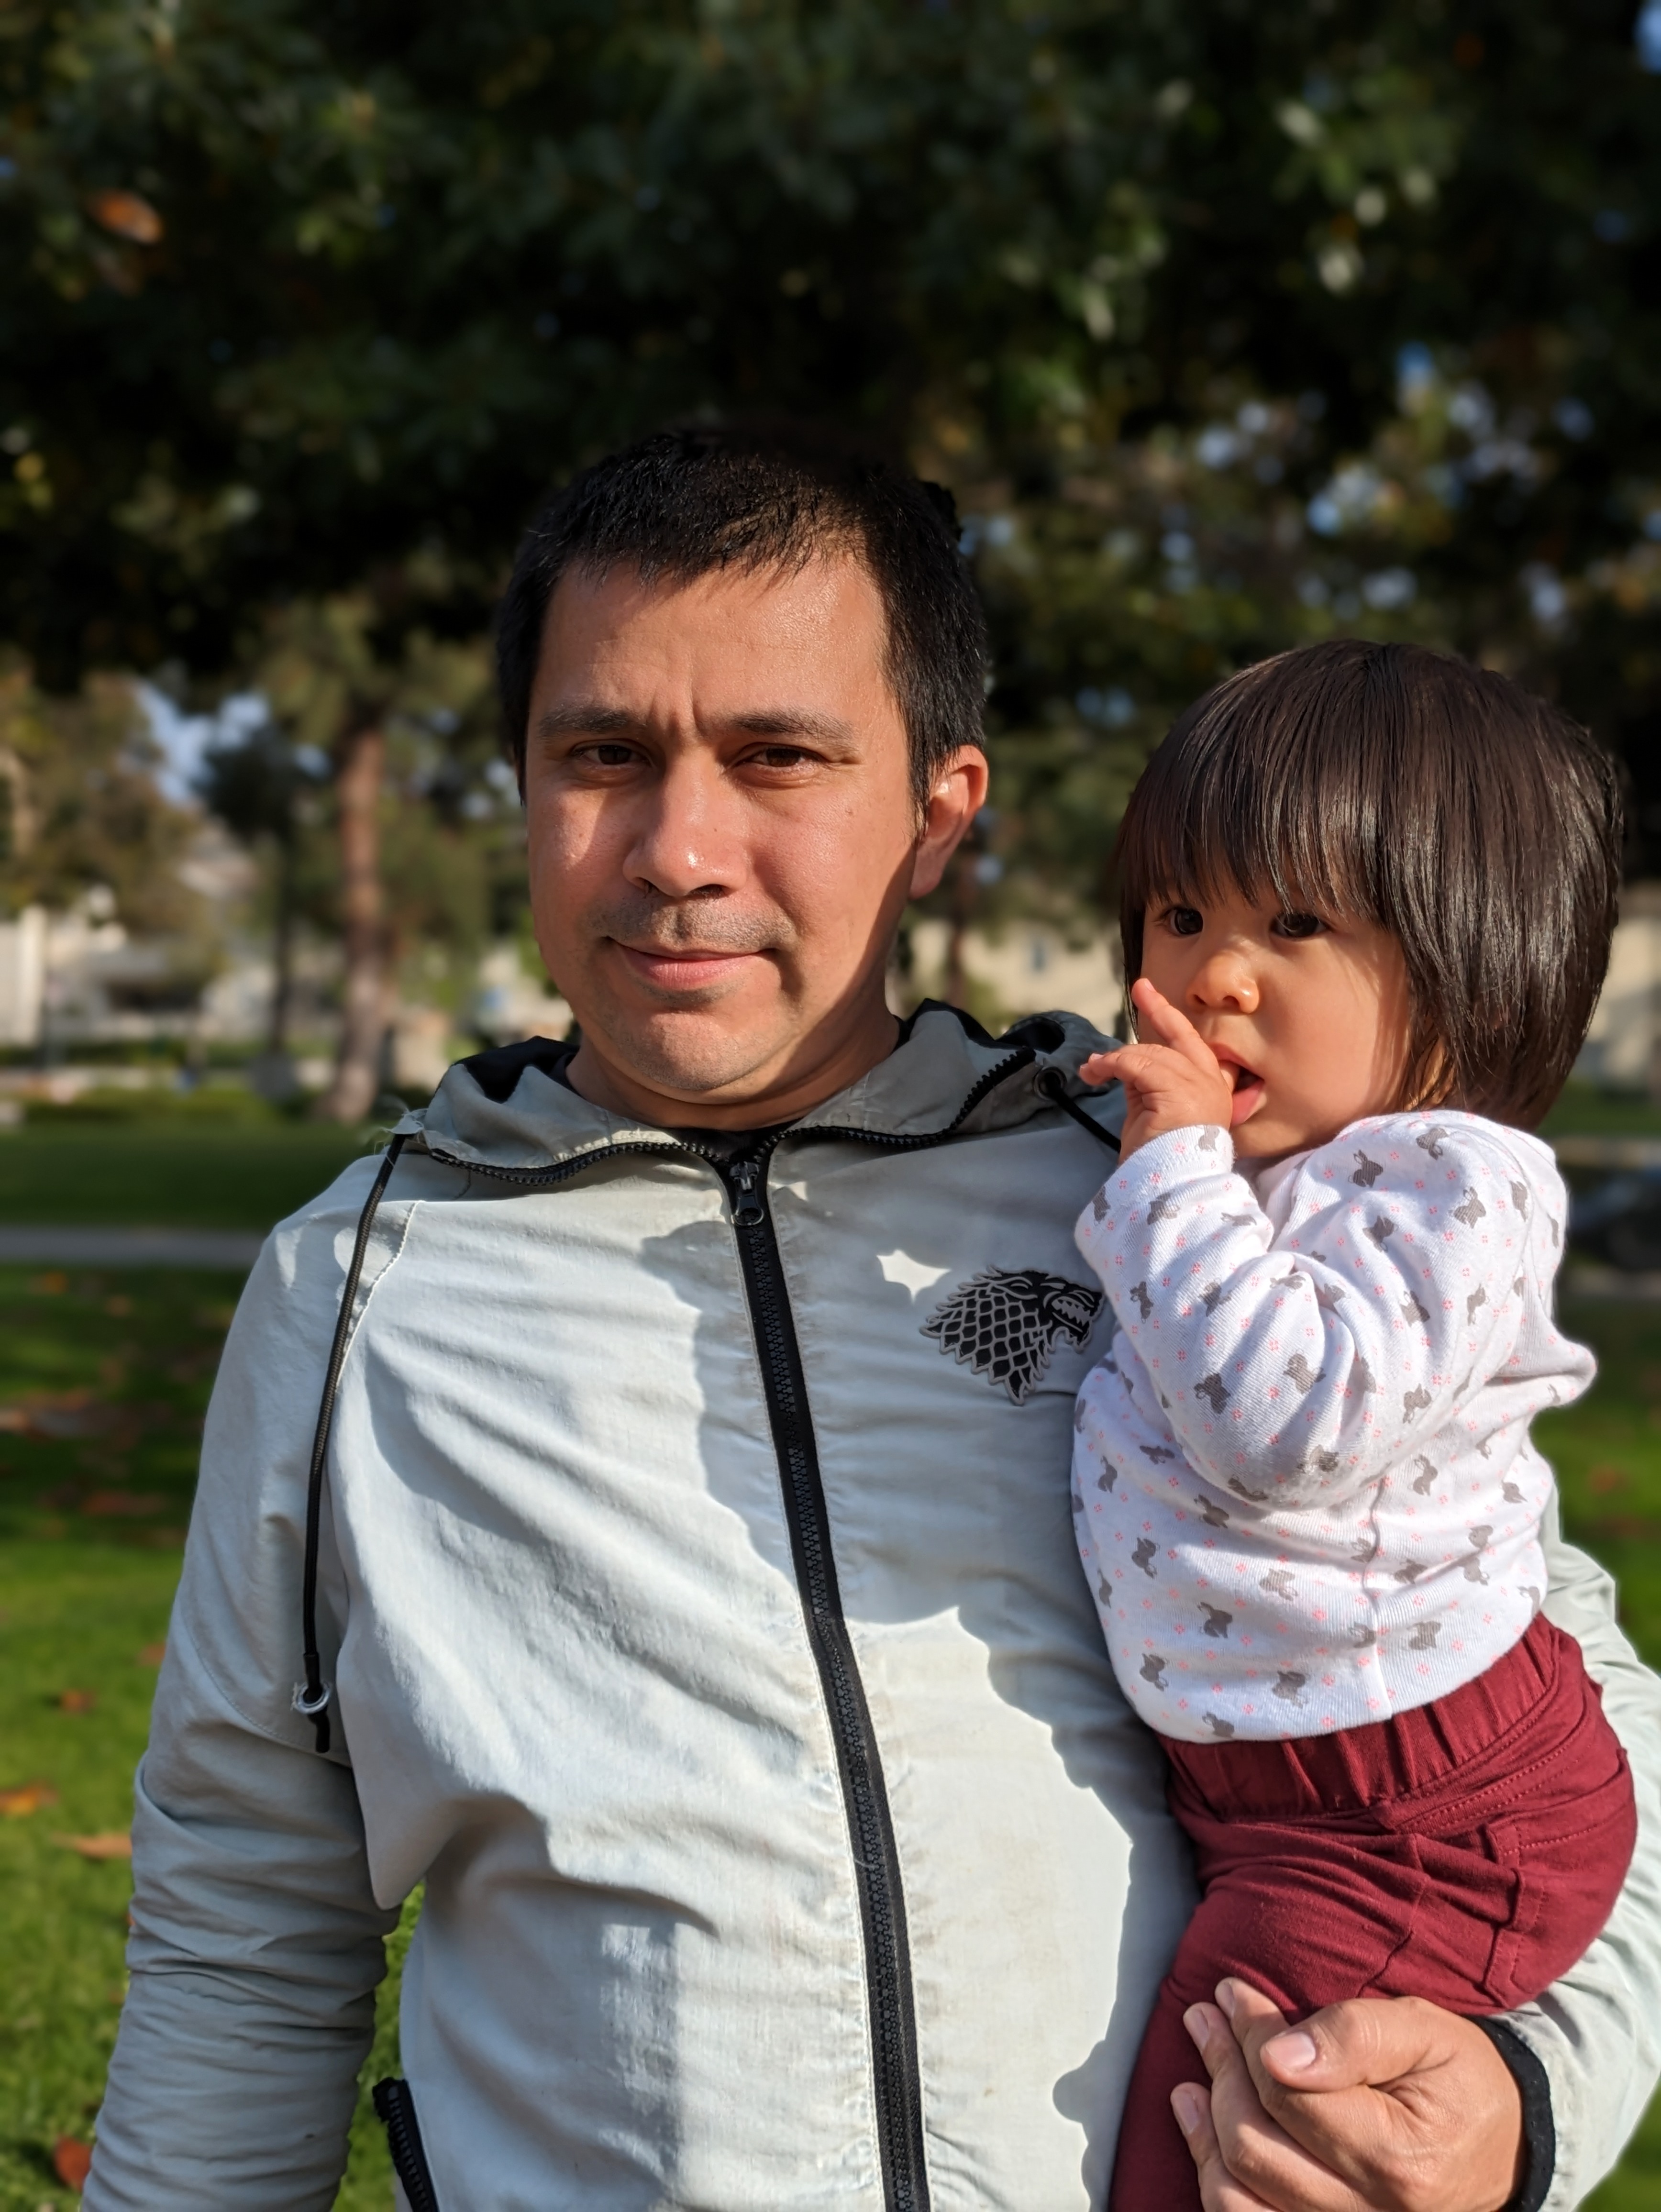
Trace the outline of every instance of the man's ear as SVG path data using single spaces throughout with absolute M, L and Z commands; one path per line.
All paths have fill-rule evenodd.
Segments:
M 971 826 L 986 798 L 990 773 L 984 752 L 977 745 L 960 747 L 937 773 L 931 789 L 920 836 L 915 847 L 909 896 L 915 899 L 937 888 L 950 858 Z

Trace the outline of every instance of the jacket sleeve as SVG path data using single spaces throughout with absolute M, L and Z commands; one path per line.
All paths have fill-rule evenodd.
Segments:
M 229 1338 L 205 1431 L 201 1479 L 146 1752 L 137 1780 L 130 1986 L 82 2203 L 99 2212 L 329 2212 L 344 2164 L 357 2075 L 372 2038 L 374 1991 L 384 1972 L 384 1937 L 397 1917 L 373 1895 L 354 1778 L 344 1748 L 318 1756 L 310 1728 L 290 1707 L 298 1657 L 306 1468 L 324 1369 L 357 1212 L 373 1163 L 358 1163 L 306 1218 L 276 1233 L 254 1270 Z M 321 1607 L 326 1667 L 338 1647 L 344 1595 L 326 1517 Z
M 1542 2063 L 1549 2086 L 1555 2162 L 1548 2191 L 1528 2196 L 1548 2212 L 1571 2212 L 1615 2164 L 1661 2076 L 1661 1679 L 1643 1665 L 1616 1625 L 1615 1584 L 1604 1571 L 1561 1537 L 1555 1504 L 1542 1534 L 1550 1578 L 1545 1611 L 1582 1646 L 1589 1671 L 1602 1688 L 1604 1709 L 1629 1756 L 1636 1794 L 1640 1830 L 1634 1859 L 1611 1920 L 1578 1964 L 1532 2004 L 1505 2017 L 1506 2023 Z
M 1505 1367 L 1521 1325 L 1524 1300 L 1513 1287 L 1525 1226 L 1482 1161 L 1442 1154 L 1436 1179 L 1365 1158 L 1365 1183 L 1328 1162 L 1334 1185 L 1279 1243 L 1249 1183 L 1232 1171 L 1229 1138 L 1220 1128 L 1192 1127 L 1153 1138 L 1115 1174 L 1079 1221 L 1077 1242 L 1099 1276 L 1193 1471 L 1217 1488 L 1269 1479 L 1271 1507 L 1297 1508 L 1359 1493 L 1399 1459 L 1415 1435 L 1441 1429 Z M 1303 1171 L 1307 1182 L 1323 1172 L 1319 1153 Z

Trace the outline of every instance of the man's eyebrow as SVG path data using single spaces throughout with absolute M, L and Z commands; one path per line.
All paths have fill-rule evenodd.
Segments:
M 533 732 L 537 737 L 551 738 L 569 734 L 603 735 L 641 727 L 638 719 L 625 708 L 601 704 L 594 701 L 577 701 L 548 708 L 536 716 Z
M 834 744 L 849 743 L 855 734 L 852 726 L 841 719 L 805 708 L 782 706 L 737 714 L 730 719 L 729 726 L 758 736 L 806 737 Z
M 782 705 L 733 714 L 726 726 L 759 737 L 812 738 L 832 745 L 849 744 L 855 735 L 852 724 L 805 707 Z M 533 735 L 549 739 L 568 735 L 602 736 L 642 730 L 646 726 L 628 709 L 593 701 L 575 701 L 548 708 L 536 717 Z

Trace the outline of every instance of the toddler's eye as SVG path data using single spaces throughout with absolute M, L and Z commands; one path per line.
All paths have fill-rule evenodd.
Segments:
M 1184 937 L 1200 934 L 1203 928 L 1203 916 L 1198 910 L 1188 906 L 1176 906 L 1169 909 L 1166 917 L 1168 925 L 1174 934 Z
M 1293 913 L 1280 915 L 1271 926 L 1271 933 L 1288 939 L 1301 939 L 1313 938 L 1323 933 L 1328 926 L 1319 916 L 1305 913 Z

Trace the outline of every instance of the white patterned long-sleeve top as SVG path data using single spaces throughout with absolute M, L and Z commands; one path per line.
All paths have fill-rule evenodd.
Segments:
M 1314 1736 L 1421 1705 L 1477 1676 L 1519 1639 L 1539 1607 L 1546 1580 L 1538 1532 L 1554 1479 L 1528 1434 L 1534 1413 L 1580 1395 L 1595 1371 L 1591 1354 L 1557 1333 L 1550 1310 L 1567 1202 L 1550 1151 L 1533 1138 L 1466 1114 L 1369 1117 L 1316 1149 L 1248 1174 L 1235 1170 L 1227 1132 L 1193 1127 L 1153 1139 L 1124 1163 L 1079 1218 L 1077 1243 L 1104 1283 L 1119 1328 L 1078 1398 L 1073 1495 L 1080 1545 L 1118 1677 L 1136 1711 L 1162 1735 L 1189 1741 Z

